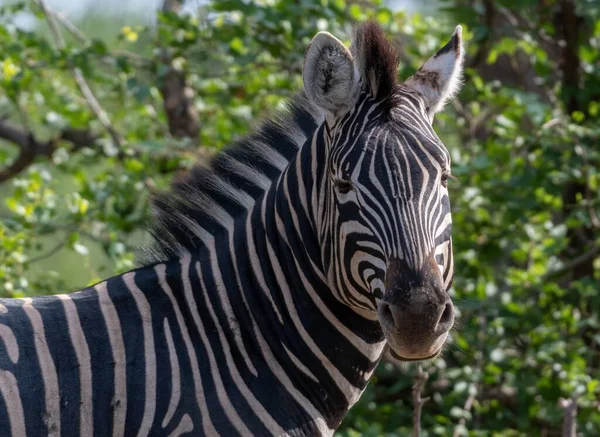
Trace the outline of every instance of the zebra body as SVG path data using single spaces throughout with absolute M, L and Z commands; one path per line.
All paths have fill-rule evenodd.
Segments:
M 174 435 L 187 430 L 203 435 L 331 435 L 348 408 L 358 399 L 379 359 L 384 346 L 382 331 L 373 319 L 351 330 L 339 321 L 345 308 L 322 295 L 327 286 L 324 276 L 293 255 L 276 230 L 265 226 L 276 221 L 275 206 L 279 191 L 275 186 L 233 234 L 220 234 L 209 247 L 171 263 L 161 263 L 119 276 L 72 295 L 42 297 L 31 300 L 1 300 L 7 311 L 0 315 L 0 325 L 11 326 L 19 343 L 4 340 L 12 366 L 1 362 L 4 370 L 13 373 L 17 382 L 43 383 L 44 395 L 28 385 L 2 394 L 16 415 L 10 419 L 14 435 Z M 30 352 L 25 358 L 19 351 Z M 307 288 L 295 284 L 307 283 Z
M 426 86 L 417 73 L 407 87 L 393 86 L 394 104 L 379 95 L 387 84 L 373 82 L 381 66 L 371 67 L 368 53 L 390 55 L 380 29 L 371 22 L 357 31 L 355 57 L 329 35 L 319 34 L 308 49 L 305 70 L 306 96 L 299 95 L 286 119 L 264 126 L 258 135 L 241 144 L 242 156 L 235 149 L 213 163 L 212 173 L 198 169 L 190 178 L 174 184 L 174 194 L 157 199 L 157 243 L 148 265 L 72 294 L 24 299 L 0 299 L 0 436 L 257 435 L 298 436 L 331 435 L 365 388 L 388 343 L 401 359 L 426 358 L 439 352 L 447 334 L 447 290 L 452 278 L 448 193 L 433 182 L 449 163 L 447 153 L 431 129 Z M 345 93 L 354 96 L 351 104 L 338 105 L 338 85 L 321 72 L 341 60 L 339 75 Z M 462 52 L 458 30 L 449 44 L 433 58 L 453 55 L 458 75 Z M 411 183 L 398 175 L 414 167 L 420 176 Z M 433 306 L 443 314 L 418 314 L 412 309 Z M 440 79 L 438 100 L 452 93 Z M 421 338 L 415 336 L 433 317 L 435 324 Z M 391 183 L 379 180 L 381 171 L 396 175 Z M 403 328 L 397 318 L 402 313 L 411 324 Z M 351 61 L 360 75 L 343 67 Z M 415 298 L 401 294 L 423 289 Z M 405 239 L 400 232 L 422 232 Z M 369 186 L 376 178 L 380 193 Z

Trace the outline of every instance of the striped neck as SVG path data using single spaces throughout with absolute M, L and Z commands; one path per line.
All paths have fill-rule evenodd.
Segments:
M 322 251 L 316 230 L 316 213 L 313 209 L 317 192 L 316 182 L 323 177 L 317 173 L 325 170 L 322 161 L 325 150 L 319 143 L 322 139 L 324 129 L 322 125 L 307 141 L 274 186 L 269 190 L 250 215 L 246 223 L 246 230 L 252 241 L 249 256 L 257 282 L 257 292 L 268 294 L 268 298 L 260 297 L 255 300 L 265 302 L 264 313 L 271 322 L 271 329 L 262 332 L 276 331 L 280 334 L 272 339 L 274 348 L 284 346 L 292 361 L 288 370 L 297 373 L 297 381 L 303 381 L 306 393 L 321 393 L 317 396 L 308 396 L 331 430 L 335 429 L 363 391 L 382 354 L 385 343 L 378 321 L 363 316 L 337 298 L 323 269 Z

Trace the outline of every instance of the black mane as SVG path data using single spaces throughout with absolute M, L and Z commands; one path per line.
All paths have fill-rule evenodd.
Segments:
M 231 226 L 236 217 L 251 209 L 256 201 L 279 176 L 302 145 L 322 121 L 322 116 L 319 110 L 308 101 L 303 93 L 299 93 L 288 105 L 287 110 L 262 124 L 255 132 L 243 137 L 214 157 L 208 166 L 197 164 L 182 177 L 175 180 L 168 191 L 154 196 L 152 200 L 153 217 L 150 232 L 154 239 L 154 245 L 142 252 L 141 261 L 145 264 L 167 261 L 205 246 L 207 238 Z

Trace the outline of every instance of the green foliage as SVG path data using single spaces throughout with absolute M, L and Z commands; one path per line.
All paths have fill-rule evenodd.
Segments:
M 455 104 L 435 119 L 437 131 L 452 153 L 455 181 L 452 186 L 456 280 L 451 291 L 461 316 L 445 355 L 424 366 L 431 375 L 422 394 L 431 397 L 422 412 L 423 436 L 496 436 L 558 435 L 565 415 L 559 399 L 577 397 L 578 432 L 587 436 L 599 435 L 600 297 L 600 193 L 600 9 L 593 1 L 537 2 L 444 0 L 436 17 L 410 16 L 386 8 L 379 2 L 354 2 L 341 0 L 259 1 L 226 0 L 200 7 L 196 15 L 160 13 L 154 26 L 129 25 L 103 40 L 66 35 L 66 47 L 58 48 L 44 25 L 44 18 L 33 2 L 18 2 L 2 9 L 0 28 L 0 111 L 9 122 L 33 133 L 38 142 L 47 142 L 50 152 L 39 154 L 33 164 L 0 187 L 4 198 L 0 210 L 0 295 L 17 296 L 64 292 L 132 268 L 134 247 L 147 240 L 148 197 L 176 174 L 246 132 L 252 121 L 271 113 L 300 86 L 303 52 L 315 32 L 326 29 L 348 41 L 352 22 L 375 16 L 402 47 L 400 75 L 405 79 L 448 38 L 455 23 L 462 23 L 469 53 L 465 87 Z M 338 432 L 342 436 L 410 435 L 413 426 L 411 388 L 416 368 L 384 362 Z M 171 71 L 179 72 L 193 92 L 191 98 L 200 123 L 199 148 L 197 142 L 171 136 L 163 103 L 163 87 Z M 79 67 L 121 138 L 119 146 L 104 129 L 74 80 L 72 68 Z M 31 12 L 40 22 L 32 31 L 14 27 L 14 13 Z M 66 141 L 65 130 L 84 129 L 96 137 L 84 144 Z M 14 143 L 0 143 L 0 170 L 16 159 Z M 575 38 L 564 42 L 569 28 L 565 5 L 573 5 L 578 24 Z M 574 60 L 579 63 L 574 82 L 569 67 Z

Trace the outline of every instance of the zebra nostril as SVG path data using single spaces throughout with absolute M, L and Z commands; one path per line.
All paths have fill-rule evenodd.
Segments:
M 454 312 L 452 302 L 446 303 L 438 321 L 437 331 L 446 332 L 450 330 L 453 324 L 454 318 Z
M 397 328 L 396 319 L 392 310 L 391 305 L 385 302 L 381 302 L 379 308 L 379 317 L 381 321 L 385 325 L 387 325 L 392 328 Z

